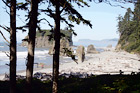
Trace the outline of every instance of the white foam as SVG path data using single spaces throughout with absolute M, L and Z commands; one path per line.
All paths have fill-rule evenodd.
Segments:
M 4 46 L 0 46 L 0 48 L 4 48 Z
M 5 61 L 9 60 L 9 58 L 5 53 L 1 51 L 0 54 L 0 60 L 5 60 Z

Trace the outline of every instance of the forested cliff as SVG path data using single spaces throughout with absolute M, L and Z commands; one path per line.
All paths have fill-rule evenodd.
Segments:
M 48 48 L 52 46 L 53 42 L 53 31 L 49 30 L 40 30 L 42 31 L 37 31 L 36 36 L 36 41 L 35 46 L 38 48 Z M 72 44 L 73 46 L 72 38 L 72 34 L 70 30 L 61 30 L 61 38 L 64 38 L 65 36 L 65 40 L 66 38 L 69 42 L 70 47 Z M 27 36 L 23 39 L 22 46 L 27 46 L 27 44 L 28 44 L 26 40 L 28 39 L 28 36 Z
M 124 16 L 123 17 L 119 15 L 118 20 L 119 21 L 118 24 L 118 31 L 120 35 L 120 38 L 118 44 L 116 48 L 120 50 L 124 50 L 129 52 L 140 53 L 140 3 L 139 1 L 136 5 L 135 3 L 135 8 L 133 12 L 129 7 L 127 10 Z

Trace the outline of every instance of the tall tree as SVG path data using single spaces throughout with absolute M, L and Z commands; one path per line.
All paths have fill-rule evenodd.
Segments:
M 130 11 L 132 10 L 128 8 L 124 16 L 125 17 L 118 18 L 120 19 L 118 23 L 118 30 L 120 34 L 120 39 L 118 43 L 119 45 L 119 49 L 121 49 L 125 50 L 129 52 L 134 52 L 138 53 L 140 50 L 140 0 L 136 0 L 138 1 L 135 4 L 135 6 L 134 11 Z
M 58 82 L 59 68 L 59 59 L 60 45 L 60 2 L 59 4 L 60 1 L 59 0 L 55 0 L 56 8 L 55 9 L 56 15 L 54 20 L 55 22 L 54 34 L 55 48 L 54 46 L 55 52 L 53 56 L 53 88 L 52 86 L 53 90 L 52 91 L 54 92 L 52 93 L 57 93 L 58 91 Z
M 17 43 L 16 38 L 16 0 L 10 0 L 10 93 L 16 93 L 16 41 Z
M 37 22 L 38 10 L 38 6 L 39 0 L 31 0 L 31 10 L 29 16 L 29 30 L 28 37 L 29 35 L 28 44 L 28 59 L 27 63 L 26 76 L 27 88 L 27 92 L 30 93 L 31 93 L 32 89 L 32 78 L 33 72 L 34 58 L 35 43 L 36 30 L 37 26 Z
M 75 26 L 71 24 L 73 23 L 69 23 L 68 21 L 73 22 L 77 22 L 75 23 L 80 24 L 80 22 L 84 22 L 82 23 L 89 25 L 91 28 L 92 26 L 89 21 L 84 19 L 79 12 L 75 10 L 73 5 L 71 4 L 74 3 L 78 4 L 78 6 L 83 7 L 84 5 L 88 6 L 88 4 L 82 0 L 50 0 L 49 4 L 51 4 L 52 4 L 52 5 L 52 7 L 53 5 L 55 10 L 52 10 L 53 8 L 50 8 L 51 5 L 50 5 L 49 6 L 46 10 L 43 10 L 41 11 L 47 13 L 47 15 L 54 19 L 55 24 L 54 31 L 54 39 L 55 43 L 54 50 L 55 51 L 53 55 L 53 84 L 52 91 L 53 93 L 57 93 L 58 91 L 58 83 L 59 67 L 59 61 L 60 45 L 60 39 L 61 35 L 60 30 L 60 21 L 64 22 L 68 25 L 68 29 L 69 27 L 72 31 L 72 27 L 73 27 Z M 62 16 L 63 15 L 65 16 Z
M 137 3 L 135 3 L 134 16 L 134 20 L 138 22 L 139 20 L 140 22 L 140 0 L 137 0 Z

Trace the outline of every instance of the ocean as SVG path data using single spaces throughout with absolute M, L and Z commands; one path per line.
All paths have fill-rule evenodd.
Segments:
M 44 64 L 48 67 L 50 67 L 52 64 L 52 56 L 48 55 L 48 49 L 44 48 L 36 48 L 35 51 L 35 56 L 34 63 L 42 64 Z M 8 54 L 9 50 L 9 46 L 4 43 L 0 43 L 0 74 L 9 73 L 9 66 L 6 64 L 9 64 L 9 57 L 4 53 L 7 52 Z M 27 54 L 27 48 L 25 47 L 20 46 L 20 44 L 17 44 L 17 71 L 21 71 L 26 69 L 26 65 L 27 61 L 26 62 Z M 35 64 L 34 67 L 35 68 L 37 68 L 37 64 Z
M 46 48 L 35 48 L 35 56 L 34 63 L 37 63 L 35 64 L 34 64 L 34 68 L 41 68 L 41 64 L 42 64 L 46 65 L 44 66 L 48 68 L 52 67 L 53 57 L 47 53 L 50 51 Z M 8 67 L 9 61 L 9 57 L 5 54 L 9 52 L 9 46 L 4 43 L 0 43 L 0 74 L 9 73 L 9 65 Z M 28 51 L 26 47 L 20 46 L 22 44 L 18 43 L 20 44 L 17 44 L 17 71 L 22 71 L 26 69 L 26 65 L 27 61 L 26 62 L 27 55 L 27 51 Z M 60 64 L 68 62 L 70 62 L 68 61 L 72 59 L 68 57 L 60 57 Z M 99 51 L 103 51 L 104 50 L 96 49 Z M 74 49 L 76 49 L 75 47 Z

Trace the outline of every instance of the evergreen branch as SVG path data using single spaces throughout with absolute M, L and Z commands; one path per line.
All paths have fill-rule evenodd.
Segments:
M 4 29 L 5 30 L 10 33 L 10 28 L 6 26 L 7 27 L 5 27 L 1 25 L 0 26 L 0 27 Z
M 3 0 L 2 0 L 5 5 L 10 8 L 10 5 L 7 4 L 10 2 L 7 2 Z
M 5 11 L 10 17 L 10 13 L 8 12 L 6 7 L 3 9 L 7 10 Z
M 110 3 L 112 2 L 108 1 L 104 1 L 104 3 L 109 4 L 111 6 L 116 7 L 120 7 L 126 9 L 128 9 L 120 5 L 114 5 Z
M 63 48 L 64 50 L 64 52 L 67 56 L 72 58 L 72 60 L 78 64 L 77 58 L 76 60 L 74 53 L 73 55 L 72 51 L 67 48 Z
M 42 20 L 46 21 L 51 28 L 52 28 L 54 27 L 50 24 L 49 20 L 48 22 L 45 18 L 41 18 L 43 19 L 38 20 L 38 23 L 42 21 Z
M 65 1 L 65 3 L 63 4 L 63 8 L 64 9 L 60 10 L 60 14 L 65 10 L 67 1 Z
M 16 9 L 21 10 L 19 9 L 24 10 L 28 10 L 28 7 L 26 7 L 30 4 L 28 3 L 24 3 L 20 2 L 22 3 L 17 3 L 17 5 Z
M 1 30 L 0 33 L 7 43 L 10 43 L 6 38 L 2 32 Z
M 10 57 L 10 53 L 8 52 L 2 51 L 7 55 L 5 56 Z
M 87 3 L 88 3 L 82 0 L 73 0 L 73 2 L 77 3 L 78 6 L 85 7 L 82 4 L 84 4 L 85 6 L 90 7 Z M 81 3 L 83 3 L 81 4 Z
M 63 21 L 68 25 L 70 29 L 73 29 L 71 28 L 75 26 L 71 24 L 66 20 L 66 19 L 61 17 L 61 19 L 60 17 L 61 21 Z
M 53 18 L 55 18 L 55 15 L 51 9 L 47 8 L 46 10 L 42 9 L 41 8 L 41 12 L 49 13 L 50 14 L 45 14 Z
M 19 17 L 21 16 L 17 14 L 17 16 L 21 21 L 22 23 L 26 23 Z

